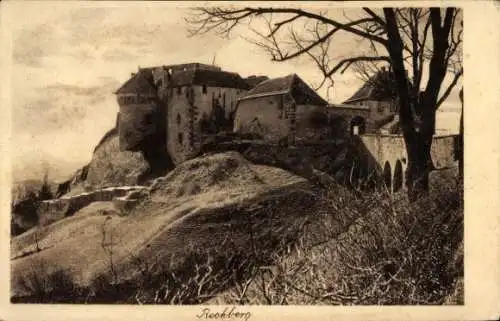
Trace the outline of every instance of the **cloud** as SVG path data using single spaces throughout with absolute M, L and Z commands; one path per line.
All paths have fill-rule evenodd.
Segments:
M 98 141 L 100 133 L 108 129 L 114 124 L 117 108 L 113 92 L 120 84 L 115 78 L 99 78 L 100 82 L 97 86 L 85 87 L 68 84 L 57 83 L 33 89 L 33 94 L 18 105 L 13 108 L 12 115 L 13 141 L 17 142 L 19 138 L 23 139 L 27 137 L 48 137 L 56 135 L 68 137 L 68 132 L 73 133 L 77 129 L 84 132 L 89 131 L 86 136 Z M 54 138 L 39 145 L 45 150 L 58 153 L 52 150 Z M 91 148 L 93 141 L 86 141 L 83 145 L 84 151 Z M 72 144 L 62 145 L 58 146 L 63 152 L 69 148 L 74 148 Z M 17 152 L 30 152 L 25 148 L 20 148 Z M 86 127 L 82 127 L 83 123 Z

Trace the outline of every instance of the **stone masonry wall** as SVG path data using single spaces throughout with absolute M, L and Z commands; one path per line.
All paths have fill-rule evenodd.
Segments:
M 85 207 L 93 202 L 104 201 L 111 201 L 116 198 L 125 196 L 129 193 L 137 191 L 143 191 L 147 190 L 147 187 L 141 186 L 125 186 L 121 187 L 112 187 L 103 189 L 68 197 L 64 197 L 57 199 L 43 201 L 38 209 L 39 223 L 42 227 L 72 215 L 77 211 Z
M 281 95 L 270 96 L 244 100 L 239 103 L 236 114 L 234 131 L 241 134 L 254 134 L 269 142 L 277 142 L 287 137 L 290 132 L 290 120 L 286 114 L 286 110 L 290 108 L 293 102 L 288 99 L 283 99 Z
M 185 86 L 178 88 L 172 88 L 169 95 L 167 118 L 167 148 L 171 156 L 174 163 L 178 164 L 196 155 L 201 149 L 202 132 L 201 121 L 203 117 L 209 117 L 213 112 L 215 103 L 223 108 L 226 119 L 229 118 L 230 113 L 234 111 L 238 97 L 246 91 L 238 89 L 206 86 L 204 91 L 204 86 Z

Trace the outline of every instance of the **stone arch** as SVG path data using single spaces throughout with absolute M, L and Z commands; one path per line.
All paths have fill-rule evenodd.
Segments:
M 397 160 L 395 167 L 394 177 L 393 181 L 394 189 L 395 192 L 399 190 L 403 187 L 403 169 L 402 164 L 400 160 Z
M 386 186 L 388 190 L 392 192 L 392 174 L 391 167 L 388 161 L 386 161 L 384 166 L 383 175 L 385 186 Z
M 351 128 L 351 135 L 359 135 L 364 134 L 366 127 L 366 122 L 364 118 L 360 116 L 356 116 L 351 119 L 350 130 Z

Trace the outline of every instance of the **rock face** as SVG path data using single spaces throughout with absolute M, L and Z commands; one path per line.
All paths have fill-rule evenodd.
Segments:
M 118 134 L 114 133 L 106 138 L 95 150 L 91 161 L 88 168 L 88 172 L 86 177 L 85 184 L 92 189 L 113 186 L 136 185 L 150 172 L 150 166 L 141 152 L 120 151 Z

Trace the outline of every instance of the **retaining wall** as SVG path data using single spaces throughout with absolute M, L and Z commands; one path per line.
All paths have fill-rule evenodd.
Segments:
M 39 223 L 42 226 L 50 224 L 73 214 L 80 209 L 85 207 L 93 202 L 102 201 L 111 201 L 118 197 L 122 197 L 131 192 L 138 191 L 146 191 L 148 187 L 142 186 L 124 186 L 122 187 L 111 187 L 86 193 L 79 194 L 74 196 L 62 197 L 58 199 L 43 201 L 38 209 Z

